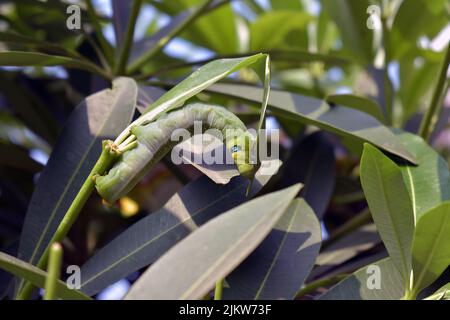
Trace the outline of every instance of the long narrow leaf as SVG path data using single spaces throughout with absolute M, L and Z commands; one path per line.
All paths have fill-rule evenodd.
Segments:
M 67 122 L 60 136 L 47 165 L 41 175 L 31 200 L 24 223 L 19 250 L 19 257 L 29 263 L 36 264 L 45 249 L 74 198 L 101 153 L 101 140 L 116 136 L 129 122 L 135 109 L 137 94 L 137 86 L 133 79 L 125 78 L 119 78 L 114 81 L 112 89 L 106 89 L 88 97 L 77 107 Z
M 260 197 L 231 210 L 208 222 L 170 250 L 146 271 L 132 287 L 128 293 L 125 299 L 198 299 L 202 297 L 213 287 L 217 280 L 222 279 L 250 254 L 267 235 L 282 215 L 300 189 L 301 185 L 296 185 L 289 188 Z
M 320 300 L 397 300 L 402 298 L 403 294 L 402 276 L 398 271 L 394 263 L 390 258 L 386 258 L 370 265 L 362 268 L 340 282 L 320 297 Z
M 228 285 L 224 290 L 224 299 L 293 299 L 307 277 L 313 266 L 321 245 L 321 228 L 314 212 L 303 199 L 294 199 L 277 224 L 267 237 L 242 264 L 225 279 Z
M 0 66 L 55 66 L 59 65 L 64 66 L 71 68 L 80 69 L 88 71 L 108 78 L 109 76 L 106 75 L 101 68 L 97 67 L 95 64 L 74 58 L 46 54 L 34 52 L 10 51 L 5 52 L 0 52 Z
M 206 177 L 202 177 L 186 186 L 172 197 L 162 208 L 137 222 L 100 250 L 82 266 L 81 271 L 82 276 L 81 291 L 91 295 L 137 270 L 150 264 L 155 261 L 171 247 L 205 222 L 221 213 L 246 201 L 246 190 L 248 181 L 239 176 L 226 185 L 218 185 Z M 250 196 L 255 195 L 268 181 L 270 177 L 257 174 Z
M 44 287 L 47 276 L 46 272 L 32 265 L 7 254 L 0 252 L 0 268 L 5 270 L 19 277 L 24 278 L 32 283 L 36 286 L 42 288 Z M 77 300 L 90 300 L 90 297 L 89 297 L 77 290 L 69 289 L 65 283 L 59 280 L 56 283 L 55 292 L 56 296 L 64 299 Z
M 386 127 L 373 117 L 365 113 L 349 108 L 342 106 L 338 106 L 330 107 L 326 102 L 316 99 L 284 91 L 275 90 L 271 89 L 268 105 L 269 110 L 276 115 L 286 117 L 319 127 L 326 130 L 345 136 L 351 137 L 361 141 L 367 141 L 389 152 L 405 159 L 416 164 L 415 158 L 411 155 L 398 138 Z M 262 89 L 253 86 L 232 84 L 215 84 L 207 89 L 208 92 L 223 95 L 256 103 L 261 103 Z
M 262 54 L 257 54 L 253 56 L 233 59 L 222 59 L 213 61 L 201 67 L 162 96 L 145 110 L 143 115 L 131 124 L 127 129 L 131 129 L 131 126 L 138 125 L 148 121 L 151 121 L 161 114 L 175 108 L 182 106 L 186 101 L 214 83 L 241 69 L 252 65 L 260 61 L 266 61 L 266 55 Z M 124 130 L 122 134 L 115 140 L 120 143 L 128 134 L 128 130 Z M 268 91 L 268 87 L 266 91 L 261 92 L 261 101 L 267 100 Z

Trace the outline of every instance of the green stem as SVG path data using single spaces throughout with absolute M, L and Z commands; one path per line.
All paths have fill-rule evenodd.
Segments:
M 298 299 L 303 296 L 307 294 L 315 291 L 319 288 L 331 285 L 336 283 L 342 280 L 348 276 L 347 274 L 342 274 L 340 275 L 334 276 L 327 278 L 317 280 L 310 283 L 306 285 L 296 293 L 295 299 Z
M 439 78 L 432 98 L 431 103 L 422 120 L 419 131 L 419 135 L 425 140 L 428 140 L 435 127 L 436 121 L 440 113 L 442 107 L 442 103 L 439 103 L 441 95 L 443 94 L 443 89 L 445 85 L 447 72 L 450 61 L 450 44 L 449 42 L 446 52 L 445 56 L 440 72 Z
M 414 290 L 406 290 L 405 294 L 402 299 L 403 300 L 416 300 L 416 297 L 417 295 Z
M 97 162 L 94 166 L 91 172 L 85 181 L 59 225 L 48 245 L 37 264 L 38 268 L 44 269 L 46 265 L 50 249 L 51 244 L 55 242 L 62 242 L 76 220 L 81 210 L 93 191 L 95 186 L 95 176 L 103 173 L 108 169 L 119 154 L 111 140 L 103 141 L 102 152 Z M 20 300 L 29 299 L 34 288 L 32 284 L 27 282 L 16 298 Z
M 333 203 L 336 204 L 340 205 L 349 204 L 356 202 L 361 201 L 365 199 L 365 196 L 363 192 L 361 191 L 357 191 L 337 196 L 336 195 L 333 199 Z
M 57 241 L 50 247 L 48 268 L 47 270 L 48 274 L 45 283 L 45 291 L 44 300 L 54 300 L 56 296 L 56 284 L 60 277 L 62 260 L 62 254 L 63 252 L 62 247 Z
M 110 65 L 112 65 L 113 61 L 112 51 L 110 45 L 104 36 L 99 20 L 94 7 L 92 3 L 92 0 L 86 0 L 87 9 L 89 17 L 93 26 L 101 47 L 102 47 L 103 51 L 104 54 Z
M 212 0 L 207 0 L 202 3 L 192 14 L 171 30 L 165 36 L 158 40 L 156 44 L 148 51 L 137 59 L 128 69 L 128 73 L 131 74 L 135 73 L 153 57 L 157 53 L 171 40 L 187 27 L 187 26 L 198 18 L 212 2 Z
M 133 41 L 136 21 L 142 4 L 142 0 L 134 0 L 132 10 L 130 16 L 129 22 L 127 26 L 127 30 L 123 48 L 121 51 L 118 64 L 116 65 L 115 74 L 123 74 L 125 71 Z
M 371 214 L 368 208 L 366 208 L 360 213 L 355 216 L 336 229 L 324 243 L 322 247 L 325 248 L 338 239 L 346 235 L 369 222 L 371 219 Z
M 221 279 L 217 281 L 216 284 L 214 296 L 214 300 L 220 300 L 222 299 L 223 285 L 224 280 L 222 279 Z

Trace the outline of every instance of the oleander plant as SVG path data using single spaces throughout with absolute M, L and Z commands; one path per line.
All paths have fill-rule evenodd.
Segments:
M 0 294 L 1 300 L 108 299 L 192 299 L 215 300 L 239 299 L 352 300 L 450 300 L 450 97 L 449 92 L 450 32 L 450 3 L 445 0 L 94 0 L 4 0 L 0 2 Z M 203 123 L 202 136 L 212 130 L 220 134 L 217 148 L 233 160 L 224 164 L 192 161 L 183 151 L 205 156 L 207 147 L 193 150 L 188 141 L 173 140 L 175 132 L 195 133 L 197 122 Z

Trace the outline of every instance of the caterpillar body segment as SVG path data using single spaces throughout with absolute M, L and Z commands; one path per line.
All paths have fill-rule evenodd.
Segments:
M 187 105 L 181 108 L 163 115 L 155 121 L 131 128 L 131 133 L 136 136 L 137 144 L 135 148 L 125 151 L 109 171 L 105 175 L 96 177 L 96 187 L 100 195 L 111 204 L 129 192 L 153 166 L 163 158 L 178 142 L 171 139 L 174 131 L 178 129 L 185 129 L 193 132 L 195 122 L 201 122 L 202 133 L 209 129 L 213 128 L 220 131 L 228 149 L 231 154 L 240 174 L 247 178 L 252 179 L 255 173 L 255 165 L 250 163 L 250 152 L 252 137 L 243 123 L 236 115 L 224 108 L 219 106 L 197 103 Z

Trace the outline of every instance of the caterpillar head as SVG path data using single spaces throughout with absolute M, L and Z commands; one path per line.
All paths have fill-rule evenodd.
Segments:
M 256 171 L 256 164 L 252 163 L 251 158 L 252 160 L 251 153 L 254 143 L 251 134 L 245 131 L 239 130 L 232 135 L 233 136 L 228 136 L 226 144 L 227 148 L 230 152 L 240 174 L 244 177 L 249 179 L 253 179 L 255 175 Z

